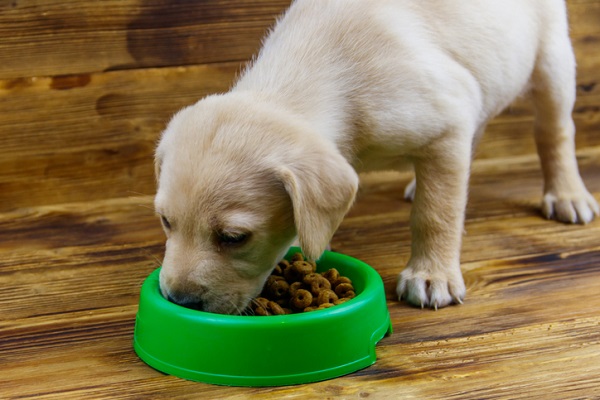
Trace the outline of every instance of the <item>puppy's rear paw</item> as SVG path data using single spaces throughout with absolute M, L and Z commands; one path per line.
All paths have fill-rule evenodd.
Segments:
M 466 293 L 464 282 L 459 268 L 439 271 L 435 273 L 430 273 L 414 267 L 408 266 L 399 276 L 397 288 L 397 294 L 400 300 L 405 300 L 412 305 L 422 307 L 420 308 L 429 307 L 436 309 L 444 307 L 454 303 L 462 304 Z
M 416 178 L 412 178 L 414 179 L 405 187 L 404 194 L 404 199 L 409 202 L 413 202 L 414 200 L 416 188 Z
M 583 193 L 567 196 L 557 195 L 551 192 L 545 194 L 542 201 L 542 212 L 545 217 L 549 219 L 554 219 L 561 222 L 587 224 L 600 214 L 600 209 L 597 202 L 591 194 L 584 190 Z

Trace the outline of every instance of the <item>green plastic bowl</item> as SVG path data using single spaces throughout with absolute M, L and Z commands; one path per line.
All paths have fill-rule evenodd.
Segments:
M 352 279 L 357 295 L 354 299 L 330 308 L 306 313 L 275 316 L 241 316 L 214 314 L 185 308 L 165 300 L 159 289 L 159 268 L 146 279 L 142 287 L 134 334 L 134 348 L 139 357 L 150 366 L 162 372 L 186 379 L 208 383 L 235 386 L 278 386 L 314 382 L 333 378 L 354 372 L 376 362 L 375 344 L 392 330 L 382 280 L 377 272 L 361 261 L 338 253 L 326 252 L 318 262 L 318 271 L 336 268 L 343 275 Z M 291 248 L 288 255 L 298 252 L 299 248 Z

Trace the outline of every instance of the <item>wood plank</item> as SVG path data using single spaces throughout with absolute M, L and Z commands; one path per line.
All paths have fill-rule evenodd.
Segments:
M 159 373 L 139 360 L 132 349 L 132 334 L 140 286 L 144 278 L 160 263 L 165 239 L 152 209 L 153 175 L 151 157 L 157 136 L 172 112 L 206 94 L 226 90 L 241 62 L 258 43 L 259 34 L 289 1 L 142 1 L 77 2 L 77 6 L 46 0 L 0 1 L 0 288 L 0 399 L 94 399 L 117 398 L 189 399 L 206 398 L 259 399 L 301 398 L 530 399 L 600 398 L 600 299 L 597 295 L 600 272 L 599 221 L 583 226 L 564 225 L 540 219 L 541 175 L 533 147 L 531 106 L 520 100 L 491 123 L 473 168 L 462 253 L 462 267 L 469 292 L 465 304 L 436 312 L 412 308 L 395 300 L 395 279 L 409 257 L 410 235 L 408 224 L 410 205 L 402 199 L 402 190 L 412 177 L 409 172 L 364 175 L 359 198 L 332 241 L 333 249 L 359 258 L 374 266 L 383 278 L 395 332 L 377 345 L 378 363 L 346 377 L 314 384 L 271 388 L 232 388 L 189 382 Z M 568 0 L 572 35 L 578 60 L 578 99 L 574 115 L 578 131 L 577 145 L 581 172 L 590 190 L 600 200 L 600 146 L 599 141 L 600 79 L 600 0 Z M 235 60 L 235 62 L 182 67 L 178 64 Z M 137 70 L 153 65 L 174 67 Z
M 596 0 L 566 0 L 570 29 L 571 36 L 586 36 L 597 33 L 600 33 L 600 27 L 597 21 L 600 20 L 600 3 Z
M 174 0 L 140 0 L 78 1 L 77 6 L 56 0 L 38 0 L 34 1 L 5 1 L 0 4 L 0 78 L 32 77 L 90 73 L 118 69 L 156 67 L 247 60 L 256 51 L 267 28 L 273 24 L 276 16 L 290 4 L 290 0 L 264 0 L 258 3 L 250 0 L 209 0 L 194 2 Z
M 3 112 L 0 121 L 0 210 L 5 210 L 36 205 L 127 196 L 135 192 L 149 194 L 154 192 L 153 152 L 156 141 L 169 118 L 179 109 L 210 93 L 226 91 L 239 66 L 238 62 L 208 66 L 139 70 L 67 77 L 24 79 L 18 85 L 5 81 L 0 83 L 0 102 Z
M 191 104 L 207 94 L 226 91 L 240 67 L 239 62 L 212 65 L 109 72 L 98 74 L 0 81 L 0 102 L 3 112 L 0 116 L 0 210 L 10 210 L 20 207 L 127 196 L 134 192 L 148 194 L 154 193 L 154 182 L 152 158 L 155 142 L 171 115 L 183 106 Z M 535 152 L 531 108 L 525 100 L 518 102 L 491 123 L 477 153 L 479 158 L 486 158 L 530 154 Z M 593 84 L 587 92 L 582 89 L 574 113 L 578 131 L 577 148 L 600 146 L 600 137 L 596 134 L 600 128 L 600 93 Z M 580 86 L 590 84 L 583 76 Z
M 410 178 L 408 174 L 372 174 L 364 177 L 360 198 L 334 238 L 334 249 L 361 258 L 375 267 L 383 277 L 395 333 L 377 346 L 378 360 L 374 366 L 342 378 L 313 384 L 271 388 L 231 388 L 189 382 L 156 372 L 138 359 L 130 345 L 140 284 L 161 257 L 164 237 L 151 208 L 151 196 L 36 207 L 0 214 L 0 360 L 0 398 L 28 398 L 55 399 L 138 398 L 338 398 L 527 399 L 597 398 L 600 394 L 600 299 L 596 294 L 600 271 L 599 222 L 584 226 L 569 226 L 541 219 L 536 208 L 540 193 L 540 174 L 533 155 L 501 160 L 482 160 L 475 162 L 463 249 L 463 269 L 468 290 L 467 303 L 435 312 L 412 308 L 395 301 L 394 290 L 396 277 L 406 261 L 409 247 L 408 216 L 411 207 L 401 199 L 402 187 Z M 600 198 L 600 149 L 586 149 L 581 155 L 582 171 L 591 190 Z
M 37 205 L 126 196 L 134 192 L 150 194 L 154 191 L 152 155 L 155 142 L 169 117 L 180 107 L 194 102 L 206 94 L 223 91 L 228 88 L 240 64 L 234 63 L 56 76 L 44 78 L 27 77 L 26 67 L 19 70 L 22 77 L 0 81 L 0 211 Z M 29 34 L 56 39 L 49 31 L 79 32 L 83 37 L 98 30 L 112 32 L 115 26 L 124 26 L 140 12 L 156 16 L 166 3 L 160 1 L 141 4 L 129 1 L 101 3 L 112 10 L 110 15 L 94 2 L 81 2 L 81 8 L 75 9 L 59 2 L 40 0 L 36 2 L 18 2 L 15 9 L 6 5 L 0 14 L 0 19 L 14 34 L 0 36 L 0 45 L 11 37 L 22 38 Z M 600 2 L 572 1 L 569 7 L 576 26 L 572 29 L 579 60 L 578 99 L 574 115 L 578 129 L 577 148 L 598 146 L 600 95 L 600 60 L 598 28 L 593 23 Z M 502 157 L 506 155 L 525 155 L 536 151 L 532 138 L 531 106 L 520 100 L 490 124 L 488 132 L 477 152 L 479 158 Z M 266 2 L 257 8 L 249 2 L 242 2 L 238 8 L 231 8 L 232 3 L 215 1 L 199 2 L 188 12 L 201 24 L 263 20 L 264 16 L 285 4 Z M 170 3 L 161 23 L 169 27 L 189 24 L 186 4 Z M 65 68 L 55 73 L 66 73 L 80 70 L 70 68 L 78 63 L 60 58 L 60 52 L 55 52 L 56 61 Z M 153 26 L 151 17 L 136 24 L 136 29 L 144 30 Z M 8 46 L 6 52 L 0 52 L 16 62 L 23 62 L 22 57 L 11 56 L 13 47 Z M 42 60 L 28 60 L 27 64 L 34 67 L 53 64 Z M 68 41 L 61 40 L 62 48 L 69 48 Z M 84 54 L 85 63 L 96 58 Z M 176 56 L 172 62 L 182 62 Z
M 273 24 L 275 16 L 279 14 L 290 4 L 290 0 L 263 0 L 259 3 L 249 0 L 211 0 L 196 2 L 169 0 L 144 1 L 140 0 L 79 1 L 76 8 L 56 0 L 39 0 L 35 1 L 6 1 L 0 4 L 0 79 L 90 73 L 115 69 L 157 67 L 248 60 L 256 51 L 267 28 Z M 570 1 L 568 3 L 572 34 L 577 49 L 579 40 L 598 43 L 600 8 L 597 1 Z M 585 55 L 599 60 L 598 51 Z

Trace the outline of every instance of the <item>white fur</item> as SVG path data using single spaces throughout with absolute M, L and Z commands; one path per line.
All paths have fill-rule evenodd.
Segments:
M 571 114 L 575 92 L 575 63 L 568 35 L 565 5 L 562 0 L 441 0 L 428 2 L 412 0 L 296 0 L 267 37 L 260 53 L 228 94 L 211 96 L 181 111 L 168 126 L 157 149 L 158 190 L 155 209 L 170 221 L 161 285 L 163 293 L 179 303 L 194 303 L 209 311 L 238 313 L 258 291 L 279 257 L 297 236 L 307 257 L 318 258 L 354 200 L 358 182 L 356 172 L 414 166 L 416 178 L 404 195 L 414 201 L 411 217 L 412 255 L 398 282 L 398 296 L 419 306 L 441 307 L 464 300 L 465 288 L 460 269 L 460 248 L 472 151 L 487 122 L 525 91 L 532 91 L 536 109 L 536 137 L 545 179 L 543 214 L 567 222 L 589 223 L 598 213 L 598 205 L 580 180 L 575 157 Z M 222 243 L 223 232 L 242 232 L 251 233 L 243 244 Z

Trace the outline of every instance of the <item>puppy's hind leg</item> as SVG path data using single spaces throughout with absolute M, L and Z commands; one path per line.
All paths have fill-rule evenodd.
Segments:
M 533 75 L 533 99 L 536 112 L 535 129 L 535 137 L 544 177 L 544 194 L 542 202 L 542 212 L 546 218 L 568 223 L 590 223 L 599 212 L 598 204 L 594 198 L 587 190 L 579 174 L 575 152 L 575 127 L 571 115 L 575 99 L 575 60 L 566 31 L 558 31 L 546 38 L 546 42 L 542 45 Z
M 415 193 L 416 189 L 416 178 L 413 178 L 405 188 L 404 193 L 404 199 L 409 202 L 413 202 L 414 200 Z

